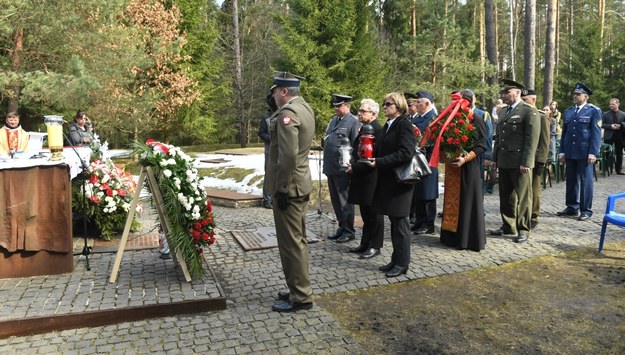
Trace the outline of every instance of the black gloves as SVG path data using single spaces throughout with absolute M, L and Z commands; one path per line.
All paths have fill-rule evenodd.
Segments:
M 284 192 L 276 192 L 274 195 L 274 199 L 277 204 L 278 208 L 283 211 L 284 211 L 289 207 L 288 194 Z

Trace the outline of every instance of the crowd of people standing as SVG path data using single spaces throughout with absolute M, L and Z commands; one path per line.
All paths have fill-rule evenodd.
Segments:
M 574 104 L 561 115 L 554 101 L 540 110 L 536 107 L 536 92 L 515 81 L 503 79 L 500 94 L 501 100 L 490 113 L 475 107 L 476 97 L 471 89 L 452 92 L 452 104 L 466 108 L 471 122 L 469 144 L 456 156 L 444 158 L 439 150 L 440 137 L 428 134 L 448 125 L 456 111 L 446 119 L 450 108 L 438 115 L 432 94 L 426 91 L 411 93 L 392 92 L 385 95 L 381 106 L 371 98 L 360 100 L 356 116 L 351 112 L 352 96 L 334 93 L 332 102 L 335 112 L 325 131 L 321 147 L 324 151 L 323 172 L 327 177 L 331 202 L 338 224 L 337 229 L 326 238 L 340 244 L 356 239 L 354 224 L 355 205 L 359 205 L 363 226 L 359 245 L 348 250 L 365 260 L 378 256 L 383 245 L 385 216 L 390 221 L 391 259 L 379 268 L 388 278 L 405 274 L 410 266 L 411 235 L 436 234 L 437 201 L 439 196 L 438 158 L 444 165 L 444 193 L 439 236 L 441 243 L 450 247 L 478 252 L 487 246 L 483 203 L 484 193 L 492 193 L 495 181 L 498 185 L 502 226 L 489 232 L 493 236 L 510 235 L 515 243 L 527 242 L 540 217 L 541 179 L 546 166 L 557 159 L 566 164 L 566 208 L 557 215 L 574 216 L 581 222 L 592 217 L 593 169 L 602 142 L 600 122 L 607 133 L 605 139 L 622 151 L 624 145 L 625 113 L 618 110 L 618 99 L 610 100 L 610 111 L 603 115 L 599 108 L 587 102 L 592 90 L 582 83 L 576 84 L 573 93 Z M 274 311 L 289 312 L 312 307 L 310 280 L 308 276 L 308 251 L 305 229 L 305 212 L 312 187 L 308 159 L 314 133 L 314 112 L 299 94 L 300 77 L 280 71 L 276 75 L 267 102 L 273 99 L 276 105 L 263 119 L 264 130 L 269 132 L 265 185 L 269 207 L 273 208 L 281 259 L 289 290 L 278 292 L 278 301 L 273 307 Z M 423 146 L 433 173 L 413 184 L 398 182 L 394 169 L 411 161 L 418 145 Z M 364 157 L 359 146 L 363 136 L 374 138 L 373 157 Z M 424 131 L 429 140 L 419 142 Z M 386 118 L 384 123 L 377 118 L 382 115 Z M 621 173 L 619 159 L 616 171 Z

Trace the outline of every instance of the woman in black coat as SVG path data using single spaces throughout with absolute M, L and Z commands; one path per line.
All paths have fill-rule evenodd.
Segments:
M 370 125 L 376 138 L 379 138 L 383 129 L 377 118 L 379 111 L 379 104 L 371 99 L 362 99 L 358 113 L 359 121 L 363 124 L 353 145 L 352 156 L 352 163 L 347 172 L 350 173 L 350 186 L 348 196 L 348 202 L 359 205 L 363 224 L 361 241 L 359 246 L 354 248 L 349 249 L 349 252 L 356 253 L 360 253 L 360 259 L 369 259 L 380 254 L 380 250 L 383 244 L 384 232 L 384 217 L 373 210 L 373 199 L 377 183 L 378 173 L 378 169 L 374 169 L 366 162 L 364 163 L 359 161 L 358 148 L 364 125 Z
M 383 108 L 387 121 L 379 137 L 376 141 L 372 166 L 378 169 L 378 179 L 373 200 L 373 207 L 376 212 L 389 217 L 391 224 L 391 239 L 393 247 L 393 252 L 391 260 L 387 265 L 380 267 L 380 271 L 385 271 L 387 277 L 395 277 L 407 272 L 410 261 L 410 252 L 411 234 L 409 222 L 410 208 L 414 185 L 398 183 L 395 177 L 393 169 L 410 161 L 414 153 L 416 143 L 413 126 L 406 114 L 408 107 L 405 99 L 402 93 L 393 92 L 385 96 Z

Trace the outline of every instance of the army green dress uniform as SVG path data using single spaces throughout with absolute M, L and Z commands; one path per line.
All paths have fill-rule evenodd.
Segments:
M 493 159 L 499 170 L 499 179 L 500 211 L 503 223 L 501 230 L 506 234 L 516 234 L 529 238 L 532 208 L 532 177 L 530 173 L 520 173 L 520 166 L 534 168 L 536 152 L 539 139 L 541 127 L 539 115 L 536 108 L 520 100 L 511 106 L 506 106 L 502 109 L 497 127 L 497 134 L 493 154 Z
M 266 177 L 268 184 L 268 193 L 274 197 L 273 208 L 279 251 L 286 282 L 290 292 L 289 301 L 300 304 L 308 304 L 312 302 L 312 291 L 309 275 L 309 254 L 305 228 L 305 218 L 310 194 L 312 190 L 312 183 L 308 156 L 315 129 L 315 123 L 313 110 L 303 98 L 296 96 L 278 109 L 270 119 L 270 127 L 271 137 L 268 169 Z M 288 206 L 283 210 L 276 199 L 276 193 L 287 194 Z

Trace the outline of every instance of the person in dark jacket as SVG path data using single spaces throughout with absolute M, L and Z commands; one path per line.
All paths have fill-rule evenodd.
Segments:
M 258 133 L 259 138 L 264 142 L 264 171 L 267 172 L 267 167 L 269 160 L 270 143 L 271 137 L 269 127 L 269 122 L 272 114 L 277 110 L 277 106 L 271 92 L 266 96 L 266 101 L 268 108 L 261 119 L 259 128 Z M 264 178 L 263 185 L 263 207 L 269 209 L 273 209 L 271 202 L 271 195 L 267 191 L 267 187 Z
M 415 214 L 415 223 L 412 229 L 416 235 L 431 234 L 435 232 L 435 228 L 434 224 L 436 217 L 437 206 L 436 205 L 439 193 L 438 184 L 439 175 L 438 168 L 432 167 L 432 174 L 419 180 L 415 183 L 411 207 Z M 416 110 L 415 115 L 411 117 L 411 123 L 423 134 L 429 124 L 436 116 L 434 108 L 434 100 L 431 93 L 424 91 L 418 91 L 413 95 L 405 94 L 409 106 L 414 106 Z M 432 147 L 427 147 L 426 156 L 428 160 L 432 157 Z
M 625 116 L 625 112 L 619 110 L 619 106 L 620 102 L 616 97 L 609 100 L 610 111 L 603 113 L 602 126 L 604 130 L 604 143 L 609 144 L 614 144 L 615 164 L 615 170 L 618 175 L 623 175 L 622 168 L 622 163 L 623 151 L 625 140 Z
M 367 164 L 359 161 L 361 157 L 358 154 L 359 141 L 366 125 L 370 125 L 376 139 L 380 137 L 382 130 L 382 126 L 377 119 L 379 111 L 379 105 L 373 99 L 363 99 L 360 104 L 358 115 L 359 121 L 363 125 L 353 145 L 352 154 L 352 162 L 348 170 L 351 175 L 350 186 L 348 196 L 348 202 L 359 205 L 363 224 L 361 241 L 359 246 L 348 250 L 352 253 L 360 253 L 360 259 L 369 259 L 380 254 L 380 250 L 383 244 L 384 230 L 384 217 L 374 211 L 372 206 L 374 193 L 378 179 L 378 173 L 377 169 L 373 169 Z
M 395 92 L 385 95 L 383 108 L 387 121 L 376 143 L 374 151 L 374 158 L 370 159 L 372 167 L 378 169 L 378 181 L 373 200 L 374 210 L 378 213 L 389 217 L 391 224 L 391 238 L 393 249 L 391 260 L 388 264 L 378 269 L 385 272 L 387 277 L 396 277 L 406 273 L 409 267 L 411 235 L 409 221 L 410 206 L 414 185 L 398 183 L 393 169 L 409 162 L 414 154 L 416 142 L 413 127 L 406 114 L 408 109 L 405 97 L 400 93 Z

